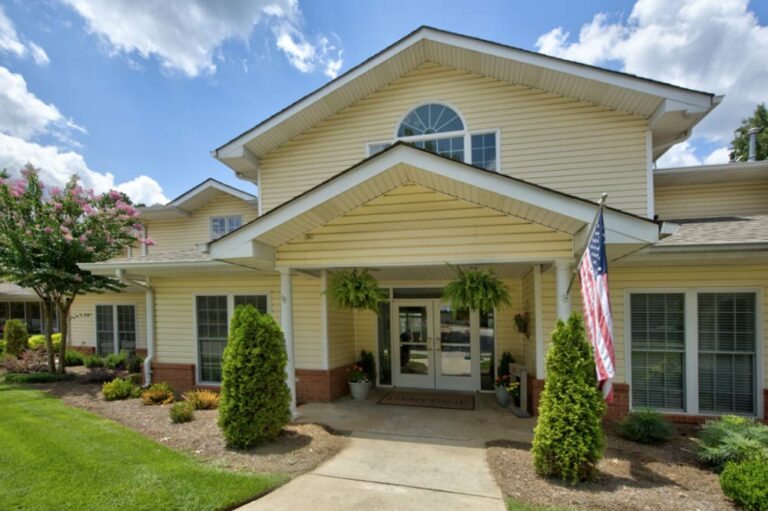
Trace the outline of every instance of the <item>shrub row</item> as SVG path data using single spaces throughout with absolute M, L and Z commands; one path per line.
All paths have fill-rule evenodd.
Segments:
M 45 372 L 36 372 L 34 373 L 7 373 L 5 376 L 5 382 L 8 383 L 28 384 L 41 383 L 48 383 L 72 380 L 76 377 L 72 374 L 65 374 Z
M 29 349 L 38 350 L 46 350 L 46 340 L 45 335 L 41 334 L 37 334 L 28 337 L 28 343 Z M 51 338 L 54 350 L 56 353 L 59 350 L 61 341 L 61 333 L 53 333 Z
M 87 368 L 107 368 L 115 370 L 126 370 L 131 373 L 138 373 L 142 371 L 143 358 L 134 354 L 130 354 L 125 351 L 118 353 L 111 353 L 105 356 L 91 355 L 84 358 L 84 363 Z

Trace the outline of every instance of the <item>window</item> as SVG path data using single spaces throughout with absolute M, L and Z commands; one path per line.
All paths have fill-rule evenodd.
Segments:
M 473 166 L 487 170 L 496 171 L 497 169 L 496 163 L 497 157 L 496 133 L 485 133 L 483 134 L 472 135 L 471 139 L 472 147 L 472 157 L 471 162 Z
M 685 317 L 684 313 L 685 295 L 681 293 L 667 294 L 633 294 L 630 298 L 631 324 L 632 390 L 632 402 L 634 407 L 649 407 L 657 409 L 681 411 L 685 409 L 684 369 L 685 353 Z
M 4 327 L 5 322 L 9 319 L 18 319 L 24 321 L 27 327 L 28 333 L 33 334 L 37 334 L 42 332 L 42 308 L 40 302 L 0 302 L 0 332 L 2 332 Z
M 692 414 L 739 414 L 753 416 L 760 412 L 758 391 L 760 387 L 758 320 L 760 315 L 758 294 L 741 290 L 714 292 L 710 290 L 687 289 L 678 292 L 660 293 L 631 293 L 628 305 L 629 318 L 628 331 L 630 345 L 631 397 L 633 408 L 649 407 L 665 411 L 682 411 Z
M 101 355 L 123 351 L 130 353 L 135 353 L 137 336 L 136 312 L 135 305 L 96 305 L 96 342 L 97 353 Z
M 229 216 L 211 217 L 211 239 L 217 239 L 239 228 L 242 224 L 242 218 L 239 214 L 235 216 Z
M 196 322 L 198 349 L 198 381 L 205 383 L 220 383 L 222 379 L 222 355 L 227 342 L 229 321 L 235 308 L 241 305 L 253 305 L 262 313 L 268 313 L 268 302 L 267 295 L 231 295 L 209 296 L 197 296 L 195 304 L 196 312 Z
M 755 390 L 756 372 L 756 324 L 755 293 L 699 293 L 698 298 L 699 411 L 713 413 L 731 413 L 753 415 L 756 410 L 756 394 Z
M 400 137 L 406 137 L 463 131 L 465 129 L 464 124 L 458 114 L 452 109 L 444 105 L 438 104 L 427 104 L 416 108 L 409 113 L 403 120 L 399 126 L 397 136 Z

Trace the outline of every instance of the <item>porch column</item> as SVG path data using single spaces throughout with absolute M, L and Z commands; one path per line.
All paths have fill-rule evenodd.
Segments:
M 567 291 L 570 282 L 573 275 L 573 269 L 574 265 L 573 261 L 567 260 L 559 260 L 555 262 L 556 276 L 557 318 L 566 322 L 571 311 L 571 302 L 570 297 Z
M 293 324 L 292 287 L 291 268 L 280 268 L 281 286 L 281 326 L 284 334 L 287 357 L 286 376 L 286 382 L 290 390 L 291 396 L 291 402 L 290 407 L 293 418 L 298 417 L 297 409 L 294 347 Z

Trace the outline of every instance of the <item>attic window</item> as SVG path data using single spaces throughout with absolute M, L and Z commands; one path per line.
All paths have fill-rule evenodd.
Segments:
M 439 104 L 428 104 L 417 107 L 413 110 L 404 118 L 399 127 L 397 137 L 423 136 L 434 135 L 434 134 L 465 131 L 464 124 L 458 114 L 452 108 Z
M 211 239 L 215 240 L 239 228 L 242 224 L 242 218 L 239 214 L 235 216 L 221 216 L 211 217 Z

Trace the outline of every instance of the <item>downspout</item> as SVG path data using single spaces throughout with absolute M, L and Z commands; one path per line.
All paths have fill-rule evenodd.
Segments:
M 127 285 L 134 285 L 145 289 L 146 308 L 147 348 L 147 356 L 144 361 L 144 386 L 149 386 L 152 382 L 152 364 L 154 357 L 154 291 L 150 285 L 149 277 L 147 277 L 145 283 L 126 278 L 123 269 L 117 269 L 115 273 L 117 279 Z

